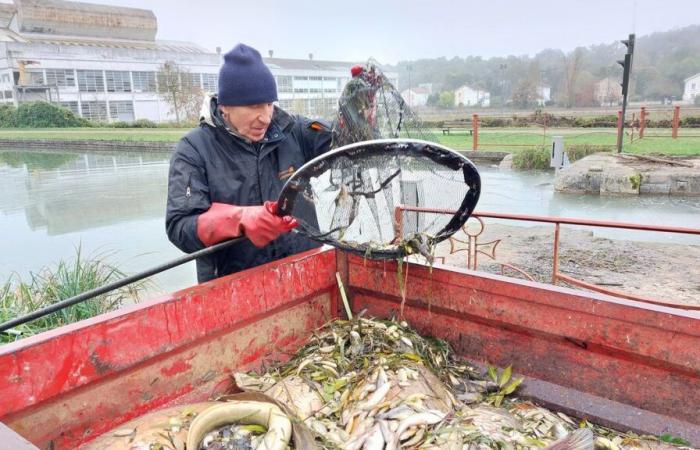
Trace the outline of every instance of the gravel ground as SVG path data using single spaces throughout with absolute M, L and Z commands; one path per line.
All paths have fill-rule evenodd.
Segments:
M 592 232 L 568 229 L 563 227 L 560 236 L 559 268 L 561 273 L 601 287 L 664 302 L 694 305 L 700 305 L 700 246 L 690 245 L 650 243 L 625 240 L 615 240 L 594 236 Z M 487 223 L 485 230 L 479 237 L 479 242 L 486 243 L 500 238 L 495 253 L 498 262 L 510 264 L 530 274 L 536 281 L 551 282 L 552 272 L 553 226 L 521 227 Z M 436 256 L 446 256 L 446 263 L 466 268 L 466 251 L 450 254 L 450 245 L 444 241 L 436 250 Z M 487 256 L 480 254 L 478 258 L 479 269 L 492 273 L 501 273 L 502 266 Z M 525 277 L 510 269 L 505 269 L 504 275 L 521 278 Z M 489 254 L 490 246 L 479 247 Z M 458 248 L 465 248 L 465 244 L 458 244 Z M 463 238 L 463 234 L 455 236 Z

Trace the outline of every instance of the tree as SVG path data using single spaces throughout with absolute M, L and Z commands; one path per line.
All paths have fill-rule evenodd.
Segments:
M 204 94 L 198 81 L 199 78 L 184 68 L 171 61 L 167 61 L 160 68 L 157 75 L 158 85 L 158 90 L 161 96 L 170 107 L 170 112 L 175 115 L 176 121 L 179 124 L 183 119 L 188 120 L 197 120 L 200 110 Z
M 577 84 L 583 62 L 583 50 L 580 48 L 576 48 L 566 59 L 566 78 L 565 82 L 566 100 L 566 107 L 569 108 L 573 107 L 575 103 L 577 92 Z
M 450 91 L 444 91 L 440 93 L 438 102 L 438 106 L 442 107 L 443 108 L 452 108 L 454 105 L 454 92 Z

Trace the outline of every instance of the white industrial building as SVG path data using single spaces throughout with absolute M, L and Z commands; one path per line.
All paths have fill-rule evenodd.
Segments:
M 0 102 L 18 104 L 23 102 L 41 100 L 59 104 L 90 120 L 105 121 L 147 119 L 158 122 L 173 121 L 175 116 L 169 105 L 159 93 L 158 71 L 165 62 L 173 62 L 188 72 L 180 80 L 207 92 L 216 92 L 221 55 L 189 42 L 156 40 L 157 20 L 152 11 L 139 9 L 59 0 L 14 0 L 13 4 L 0 3 Z M 271 53 L 265 60 L 276 78 L 281 106 L 296 113 L 312 115 L 328 115 L 335 109 L 353 62 L 314 61 L 310 54 L 308 60 L 273 58 Z M 396 74 L 386 74 L 396 83 Z

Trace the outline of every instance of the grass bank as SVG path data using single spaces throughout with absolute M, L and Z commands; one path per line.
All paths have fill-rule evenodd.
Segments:
M 485 150 L 518 152 L 528 148 L 547 147 L 551 144 L 551 136 L 564 135 L 565 145 L 589 145 L 614 149 L 616 144 L 616 133 L 614 129 L 606 128 L 549 128 L 545 134 L 539 128 L 481 128 L 479 132 L 479 150 Z M 0 141 L 4 139 L 83 140 L 141 142 L 176 142 L 189 131 L 189 128 L 73 128 L 47 129 L 0 129 Z M 671 139 L 671 129 L 647 129 L 647 137 L 641 140 L 636 137 L 632 142 L 628 134 L 625 139 L 624 151 L 643 154 L 656 153 L 671 155 L 700 155 L 700 131 L 696 129 L 680 130 L 678 139 Z M 472 136 L 465 132 L 444 135 L 437 128 L 434 132 L 442 144 L 458 150 L 470 150 L 472 146 Z
M 508 151 L 514 153 L 527 149 L 550 146 L 552 136 L 560 135 L 564 137 L 565 146 L 576 145 L 586 145 L 604 148 L 615 149 L 617 139 L 615 130 L 603 128 L 550 128 L 545 135 L 540 128 L 520 128 L 500 129 L 479 129 L 479 150 L 491 150 Z M 670 129 L 647 129 L 645 139 L 639 140 L 637 134 L 631 142 L 629 134 L 625 138 L 623 148 L 625 152 L 644 154 L 655 153 L 684 156 L 700 155 L 700 134 L 695 130 L 681 130 L 677 139 L 672 139 Z M 439 129 L 435 131 L 442 144 L 458 150 L 471 150 L 473 137 L 465 132 L 442 135 Z
M 0 129 L 0 139 L 20 139 L 33 140 L 37 139 L 48 140 L 92 140 L 146 142 L 176 142 L 190 130 L 190 128 L 134 128 L 130 129 L 120 128 L 55 128 L 21 129 L 14 128 L 12 129 Z

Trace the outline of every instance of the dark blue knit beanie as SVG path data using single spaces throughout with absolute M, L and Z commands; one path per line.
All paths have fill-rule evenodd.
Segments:
M 277 101 L 277 89 L 274 77 L 269 69 L 264 63 L 259 52 L 253 48 L 241 43 L 224 55 L 224 63 L 219 71 L 218 94 L 218 104 L 228 106 L 243 106 Z

